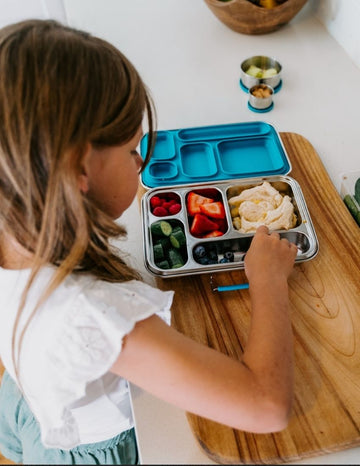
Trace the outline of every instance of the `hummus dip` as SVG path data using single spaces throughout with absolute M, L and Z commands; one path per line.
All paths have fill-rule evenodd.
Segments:
M 289 196 L 280 194 L 269 182 L 265 181 L 262 185 L 243 190 L 240 195 L 232 197 L 228 200 L 233 218 L 233 224 L 235 228 L 244 233 L 253 232 L 261 225 L 266 225 L 271 230 L 290 229 L 296 225 L 296 216 L 294 212 L 294 206 Z

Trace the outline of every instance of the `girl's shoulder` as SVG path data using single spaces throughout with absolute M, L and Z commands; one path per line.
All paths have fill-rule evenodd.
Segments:
M 26 332 L 21 357 L 27 361 L 23 366 L 33 367 L 31 360 L 42 360 L 43 366 L 65 368 L 74 375 L 78 371 L 101 375 L 105 367 L 109 368 L 110 360 L 114 361 L 121 350 L 123 338 L 132 331 L 137 322 L 156 314 L 170 324 L 170 311 L 173 295 L 171 291 L 164 292 L 143 282 L 134 280 L 120 283 L 105 282 L 89 275 L 71 274 L 62 282 L 36 312 Z M 28 280 L 29 272 L 2 271 L 2 278 L 7 278 L 6 285 L 1 286 L 0 307 L 8 312 L 0 312 L 0 335 L 4 336 L 0 345 L 1 354 L 10 354 L 12 327 L 14 323 L 22 292 Z M 54 268 L 48 267 L 42 269 L 29 291 L 24 311 L 21 316 L 20 324 L 21 328 L 31 315 L 42 293 L 53 277 Z
M 164 292 L 145 283 L 136 280 L 120 283 L 112 283 L 98 280 L 91 277 L 74 275 L 68 277 L 54 294 L 49 303 L 50 311 L 37 329 L 43 334 L 46 330 L 45 321 L 52 327 L 48 338 L 43 339 L 43 343 L 46 347 L 44 364 L 52 370 L 67 373 L 71 380 L 75 378 L 85 381 L 100 377 L 111 367 L 121 351 L 124 337 L 131 332 L 137 322 L 156 314 L 170 324 L 170 308 L 173 296 L 173 291 Z
M 80 316 L 84 314 L 98 319 L 115 318 L 115 321 L 119 316 L 123 324 L 126 322 L 133 323 L 156 313 L 161 314 L 165 317 L 165 313 L 170 309 L 174 293 L 171 291 L 163 291 L 138 280 L 134 280 L 118 283 L 109 282 L 97 279 L 87 276 L 81 276 L 71 275 L 64 283 L 63 292 L 74 296 L 73 307 L 77 307 L 77 312 L 69 311 L 74 315 Z

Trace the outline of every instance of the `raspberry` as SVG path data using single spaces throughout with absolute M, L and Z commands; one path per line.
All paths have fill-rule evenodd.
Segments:
M 163 207 L 162 206 L 158 206 L 154 208 L 153 213 L 154 215 L 159 217 L 163 217 L 168 215 L 168 211 Z
M 157 196 L 153 196 L 150 200 L 150 204 L 152 208 L 154 208 L 158 206 L 162 205 L 162 200 Z
M 168 210 L 169 210 L 170 206 L 174 204 L 170 202 L 172 201 L 166 201 L 162 204 L 162 208 L 163 207 Z
M 177 214 L 181 209 L 181 205 L 178 203 L 174 203 L 176 204 L 172 204 L 169 208 L 169 210 L 168 208 L 170 214 L 173 215 Z
M 173 192 L 169 192 L 168 194 L 167 192 L 167 199 L 172 200 L 174 200 L 178 202 L 179 201 L 179 197 L 178 194 L 177 194 Z

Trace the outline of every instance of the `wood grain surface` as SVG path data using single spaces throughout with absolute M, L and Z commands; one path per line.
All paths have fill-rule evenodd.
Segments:
M 294 335 L 295 369 L 295 400 L 289 426 L 284 431 L 274 434 L 252 434 L 232 429 L 191 414 L 187 415 L 190 426 L 200 446 L 211 459 L 219 463 L 231 464 L 248 463 L 282 463 L 360 445 L 360 230 L 344 205 L 312 145 L 302 136 L 292 133 L 280 133 L 293 167 L 290 175 L 300 183 L 319 241 L 319 253 L 313 260 L 296 265 L 289 282 L 292 320 Z M 172 324 L 179 330 L 196 340 L 236 358 L 240 359 L 246 342 L 250 319 L 250 304 L 248 290 L 215 293 L 210 290 L 209 274 L 171 279 L 156 279 L 160 289 L 175 289 Z M 236 284 L 246 279 L 243 271 L 214 274 L 219 285 Z

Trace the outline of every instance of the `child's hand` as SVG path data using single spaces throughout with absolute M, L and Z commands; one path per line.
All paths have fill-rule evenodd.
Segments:
M 269 234 L 269 229 L 265 226 L 260 226 L 257 230 L 250 247 L 245 257 L 245 271 L 249 282 L 254 281 L 262 282 L 264 281 L 273 281 L 279 278 L 287 279 L 293 268 L 297 252 L 297 248 L 295 244 L 291 243 L 285 238 L 280 239 L 280 235 L 275 232 Z

